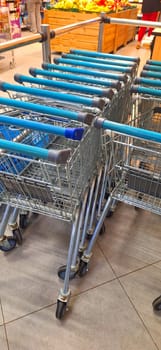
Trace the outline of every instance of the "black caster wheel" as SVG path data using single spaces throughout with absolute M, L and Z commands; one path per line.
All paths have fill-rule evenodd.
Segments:
M 105 225 L 104 222 L 100 230 L 99 235 L 103 235 L 105 233 L 106 227 L 105 229 Z
M 78 274 L 81 278 L 82 277 L 85 276 L 85 275 L 88 271 L 88 263 L 83 261 L 82 259 L 80 262 L 80 264 Z
M 27 227 L 28 223 L 28 218 L 29 214 L 20 214 L 19 219 L 19 225 L 21 229 L 25 229 Z
M 57 303 L 56 316 L 57 319 L 62 319 L 64 316 L 66 312 L 67 307 L 67 303 L 65 302 L 63 302 L 59 300 L 57 300 Z
M 88 233 L 86 234 L 86 238 L 88 241 L 91 240 L 92 236 L 92 234 Z
M 63 280 L 65 279 L 66 267 L 66 265 L 64 265 L 60 267 L 57 272 L 59 278 Z M 77 273 L 77 271 L 70 271 L 70 275 L 69 278 L 70 280 L 74 279 Z
M 21 232 L 19 228 L 15 229 L 13 231 L 13 236 L 18 245 L 22 245 L 22 241 L 23 241 Z
M 13 237 L 8 237 L 4 236 L 4 238 L 0 243 L 0 250 L 4 252 L 8 252 L 12 250 L 16 247 L 16 239 Z
M 161 295 L 155 299 L 152 304 L 153 308 L 154 311 L 157 312 L 161 311 Z
M 109 210 L 106 215 L 106 218 L 112 217 L 113 213 L 113 211 L 111 210 Z

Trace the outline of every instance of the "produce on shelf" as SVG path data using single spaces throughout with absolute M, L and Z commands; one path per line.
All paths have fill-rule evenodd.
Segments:
M 107 13 L 112 12 L 116 12 L 132 7 L 132 4 L 127 0 L 62 0 L 54 1 L 56 0 L 51 0 L 50 6 L 53 8 L 58 9 L 74 11 L 96 12 L 105 12 Z

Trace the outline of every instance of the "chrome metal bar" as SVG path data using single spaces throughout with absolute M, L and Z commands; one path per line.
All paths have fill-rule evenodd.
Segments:
M 0 43 L 0 53 L 8 51 L 14 49 L 31 44 L 38 42 L 40 42 L 42 40 L 42 36 L 39 32 L 38 34 L 36 34 L 28 36 L 15 39 L 10 40 L 3 43 Z
M 102 15 L 102 20 L 105 22 L 103 23 L 114 24 L 131 25 L 134 26 L 140 26 L 144 27 L 161 28 L 161 22 L 147 21 L 141 20 L 127 19 L 113 18 L 107 17 L 105 14 L 103 17 Z
M 100 18 L 102 17 L 98 17 L 88 20 L 79 22 L 72 24 L 67 25 L 62 27 L 57 28 L 52 31 L 53 35 L 53 37 L 55 37 L 63 34 L 73 30 L 77 29 L 81 27 L 85 27 L 83 26 L 88 25 L 96 23 L 100 23 L 102 19 Z

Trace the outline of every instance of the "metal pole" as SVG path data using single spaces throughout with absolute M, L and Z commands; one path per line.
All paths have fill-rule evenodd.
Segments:
M 101 20 L 99 26 L 98 41 L 97 51 L 100 52 L 102 52 L 102 41 L 103 37 L 104 25 L 104 21 L 103 23 L 102 18 L 104 18 L 104 14 L 101 14 Z
M 77 29 L 86 25 L 89 25 L 95 23 L 99 23 L 101 21 L 101 17 L 97 17 L 89 20 L 79 22 L 72 24 L 67 25 L 59 28 L 57 28 L 52 31 L 53 37 L 55 37 L 63 34 L 73 30 L 76 29 Z
M 125 19 L 113 18 L 108 17 L 104 14 L 103 16 L 102 14 L 102 19 L 104 23 L 109 24 L 118 24 L 127 25 L 138 26 L 154 28 L 161 28 L 161 22 L 147 21 L 141 20 Z
M 42 26 L 41 24 L 41 29 L 43 36 L 46 39 L 42 41 L 42 51 L 43 63 L 51 63 L 51 56 L 50 39 L 50 26 L 47 24 L 43 24 Z
M 14 49 L 31 44 L 38 42 L 41 42 L 42 38 L 42 36 L 39 32 L 38 34 L 36 34 L 28 36 L 21 38 L 14 39 L 7 41 L 4 43 L 0 43 L 0 53 L 8 51 L 12 49 Z

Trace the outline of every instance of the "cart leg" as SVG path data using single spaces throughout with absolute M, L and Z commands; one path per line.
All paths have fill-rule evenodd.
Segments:
M 8 224 L 12 231 L 13 235 L 13 236 L 18 244 L 21 245 L 22 243 L 22 235 L 20 229 L 18 225 L 17 220 L 19 214 L 19 210 L 18 208 L 14 208 L 14 209 L 12 213 Z
M 7 205 L 4 212 L 3 217 L 0 224 L 0 250 L 4 252 L 8 252 L 14 248 L 15 248 L 16 244 L 16 239 L 12 236 L 5 236 L 5 231 L 7 227 L 9 218 L 10 218 L 11 211 L 12 209 L 10 205 Z

